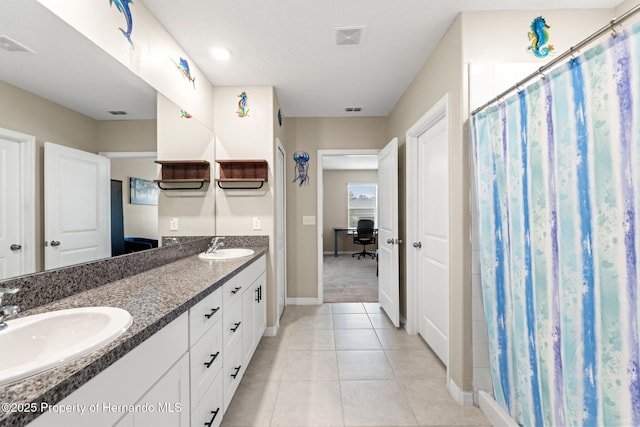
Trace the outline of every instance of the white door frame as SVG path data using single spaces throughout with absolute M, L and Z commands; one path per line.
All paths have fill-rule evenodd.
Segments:
M 418 137 L 441 120 L 445 120 L 447 133 L 449 128 L 448 95 L 445 95 L 406 132 L 406 249 L 406 295 L 407 301 L 406 308 L 407 312 L 405 328 L 408 334 L 414 335 L 418 333 L 418 309 L 419 305 L 417 281 L 419 264 L 417 251 L 410 250 L 413 242 L 419 241 L 418 230 L 418 223 L 419 219 L 416 214 L 418 207 L 416 198 L 411 196 L 417 194 L 418 172 Z M 449 302 L 453 301 L 450 294 Z M 452 313 L 451 306 L 448 313 Z
M 281 298 L 284 298 L 284 305 L 286 308 L 287 302 L 287 251 L 286 244 L 287 240 L 286 225 L 287 224 L 286 217 L 286 163 L 287 153 L 279 138 L 276 137 L 276 156 L 282 153 L 284 162 L 283 167 L 284 177 L 283 177 L 283 182 L 276 181 L 276 191 L 282 191 L 282 206 L 285 208 L 280 211 L 280 206 L 276 206 L 276 228 L 280 223 L 285 224 L 282 231 L 283 235 L 283 250 L 284 256 L 282 260 L 276 260 L 276 263 L 283 263 L 282 269 L 283 273 L 283 278 L 276 277 L 276 320 L 275 327 L 279 328 L 280 313 L 278 313 L 278 305 Z M 282 222 L 278 217 L 278 215 L 282 215 Z M 282 286 L 280 280 L 284 281 Z M 276 239 L 278 232 L 276 229 Z M 276 273 L 278 270 L 277 265 L 276 267 Z M 276 180 L 280 178 L 276 176 Z
M 36 174 L 36 137 L 31 135 L 21 133 L 0 127 L 0 137 L 18 143 L 20 148 L 20 168 L 21 174 L 20 178 L 21 182 L 20 188 L 21 210 L 21 215 L 24 220 L 22 226 L 21 232 L 24 251 L 22 251 L 22 274 L 27 274 L 35 272 L 36 266 L 36 221 L 35 217 L 36 189 L 35 190 Z
M 317 300 L 316 304 L 322 304 L 323 302 L 323 239 L 323 207 L 324 203 L 323 176 L 324 156 L 349 155 L 376 155 L 381 151 L 378 149 L 337 149 L 335 150 L 317 150 L 317 222 L 316 220 L 317 234 L 318 272 L 318 283 Z

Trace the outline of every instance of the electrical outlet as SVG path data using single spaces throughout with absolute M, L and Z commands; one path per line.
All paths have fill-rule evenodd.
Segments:
M 316 224 L 316 220 L 315 216 L 303 216 L 303 225 L 314 225 Z
M 169 227 L 170 231 L 178 231 L 178 218 L 170 218 L 169 223 Z
M 253 230 L 261 230 L 262 227 L 261 226 L 262 218 L 260 217 L 253 217 Z

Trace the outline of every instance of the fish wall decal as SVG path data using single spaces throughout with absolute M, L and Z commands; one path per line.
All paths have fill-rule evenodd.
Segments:
M 549 55 L 554 49 L 553 45 L 547 44 L 549 41 L 549 34 L 547 30 L 550 28 L 543 17 L 539 16 L 532 21 L 528 35 L 531 45 L 526 49 L 533 52 L 536 57 L 543 58 Z
M 192 76 L 190 72 L 189 64 L 187 60 L 181 57 L 178 63 L 172 60 L 178 69 L 181 73 L 188 81 L 192 82 L 194 88 L 195 90 L 195 76 Z
M 131 35 L 132 31 L 133 23 L 131 12 L 129 5 L 133 0 L 109 0 L 110 6 L 115 5 L 118 11 L 124 15 L 126 20 L 127 25 L 127 29 L 119 28 L 122 33 L 131 45 L 133 48 L 133 43 L 131 39 Z

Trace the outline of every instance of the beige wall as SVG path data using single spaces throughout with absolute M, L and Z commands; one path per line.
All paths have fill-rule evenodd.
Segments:
M 277 113 L 274 109 L 278 104 L 272 86 L 252 86 L 248 87 L 216 87 L 214 91 L 215 128 L 216 140 L 216 159 L 222 160 L 245 159 L 262 159 L 268 161 L 268 181 L 261 190 L 228 190 L 216 189 L 216 226 L 218 235 L 269 235 L 269 251 L 267 255 L 267 324 L 272 327 L 275 323 L 275 228 L 275 198 L 274 194 L 275 146 L 275 136 L 277 119 L 273 119 Z M 247 107 L 250 113 L 245 118 L 237 115 L 239 95 L 244 91 L 247 95 Z M 262 230 L 253 230 L 253 217 L 260 217 L 262 221 Z
M 619 5 L 614 9 L 614 18 L 619 16 L 635 7 L 639 5 L 640 3 L 638 0 L 625 0 Z
M 462 119 L 463 73 L 462 42 L 463 36 L 461 16 L 458 16 L 425 64 L 393 109 L 388 118 L 387 138 L 398 136 L 400 147 L 400 189 L 399 200 L 400 238 L 409 243 L 409 239 L 406 235 L 406 198 L 412 196 L 405 193 L 406 186 L 405 169 L 407 161 L 406 156 L 406 131 L 440 99 L 448 94 L 449 118 L 449 178 L 450 198 L 449 259 L 453 260 L 450 266 L 450 357 L 449 366 L 450 376 L 457 386 L 468 392 L 472 387 L 471 316 L 470 258 L 468 188 L 468 147 L 464 144 Z M 406 284 L 405 245 L 401 245 L 401 312 L 406 315 Z
M 590 35 L 613 19 L 613 11 L 606 9 L 596 10 L 557 10 L 535 11 L 485 11 L 463 12 L 463 45 L 465 62 L 482 63 L 514 63 L 537 62 L 542 66 L 554 58 L 553 53 L 546 58 L 536 58 L 527 48 L 530 43 L 528 39 L 528 30 L 533 19 L 538 16 L 543 16 L 549 26 L 550 42 L 554 47 L 555 54 L 560 54 Z M 487 22 L 499 22 L 499 25 L 487 25 Z M 482 37 L 477 36 L 482 33 Z
M 158 206 L 133 204 L 130 203 L 130 178 L 133 177 L 152 181 L 158 177 L 159 173 L 159 165 L 155 163 L 153 159 L 147 158 L 113 158 L 111 161 L 111 179 L 122 181 L 124 228 L 124 233 L 125 237 L 141 237 L 154 239 L 158 239 Z
M 97 144 L 96 148 L 98 152 L 155 152 L 157 149 L 157 119 L 150 119 L 148 120 L 113 120 L 97 121 Z
M 317 272 L 318 251 L 316 226 L 302 225 L 302 216 L 317 216 L 317 149 L 381 149 L 388 141 L 386 130 L 386 119 L 381 117 L 366 117 L 362 118 L 287 118 L 287 127 L 283 143 L 287 151 L 287 174 L 291 173 L 287 190 L 287 298 L 317 298 Z M 295 151 L 307 151 L 311 156 L 309 169 L 310 181 L 308 185 L 299 187 L 297 183 L 292 183 L 295 163 L 292 156 Z M 324 238 L 333 239 L 332 235 Z
M 98 7 L 92 2 L 76 2 L 53 0 L 36 0 L 41 4 L 70 25 L 158 91 L 190 113 L 208 127 L 213 129 L 213 86 L 207 79 L 204 74 L 142 2 L 136 2 L 133 9 L 135 26 L 131 38 L 133 46 L 116 30 L 123 25 L 123 16 L 115 7 L 105 8 Z M 191 75 L 195 77 L 195 85 L 186 79 L 168 60 L 178 62 L 181 57 L 189 61 Z
M 173 190 L 160 192 L 158 204 L 158 237 L 175 235 L 184 236 L 215 235 L 215 201 L 214 162 L 215 143 L 213 132 L 204 126 L 194 118 L 190 119 L 182 118 L 180 108 L 162 94 L 158 94 L 157 111 L 157 151 L 159 160 L 209 160 L 212 181 L 205 184 L 202 190 Z M 178 218 L 178 231 L 169 231 L 169 218 Z M 167 184 L 162 184 L 167 187 L 181 185 Z
M 35 205 L 36 233 L 36 242 L 44 242 L 44 180 L 43 176 L 44 166 L 44 142 L 50 142 L 90 152 L 96 152 L 97 130 L 97 122 L 92 118 L 85 116 L 65 107 L 0 81 L 0 127 L 35 136 L 36 140 L 36 201 Z M 36 244 L 36 270 L 41 271 L 44 267 L 44 249 L 42 245 Z
M 323 170 L 323 186 L 325 193 L 323 208 L 323 251 L 333 253 L 334 249 L 334 227 L 346 227 L 348 219 L 348 197 L 347 184 L 352 183 L 377 183 L 378 178 L 377 174 L 377 170 Z M 356 252 L 362 250 L 362 245 L 357 245 L 353 243 L 353 236 L 340 232 L 338 235 L 338 250 L 345 252 Z M 372 245 L 366 248 L 369 252 L 375 248 Z

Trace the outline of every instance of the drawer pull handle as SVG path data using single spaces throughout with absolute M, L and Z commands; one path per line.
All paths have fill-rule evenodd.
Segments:
M 214 411 L 211 411 L 211 415 L 212 413 L 213 415 L 212 419 L 208 422 L 207 422 L 203 424 L 207 427 L 211 427 L 212 426 L 215 419 L 219 412 L 220 408 L 218 408 Z
M 211 309 L 211 312 L 208 314 L 203 315 L 208 319 L 210 319 L 218 310 L 219 312 L 220 307 L 218 307 L 214 309 Z
M 232 294 L 236 294 L 239 290 L 241 290 L 242 287 L 241 286 L 239 287 L 235 287 L 231 292 Z
M 230 329 L 232 332 L 236 332 L 240 326 L 241 324 L 241 322 L 236 322 L 238 323 L 234 323 L 234 327 Z
M 219 351 L 214 354 L 211 355 L 212 358 L 211 359 L 209 362 L 205 362 L 204 365 L 207 367 L 205 368 L 210 368 L 213 363 L 216 359 L 220 353 Z
M 235 368 L 235 373 L 231 374 L 231 377 L 235 379 L 239 373 L 241 368 L 241 365 Z

